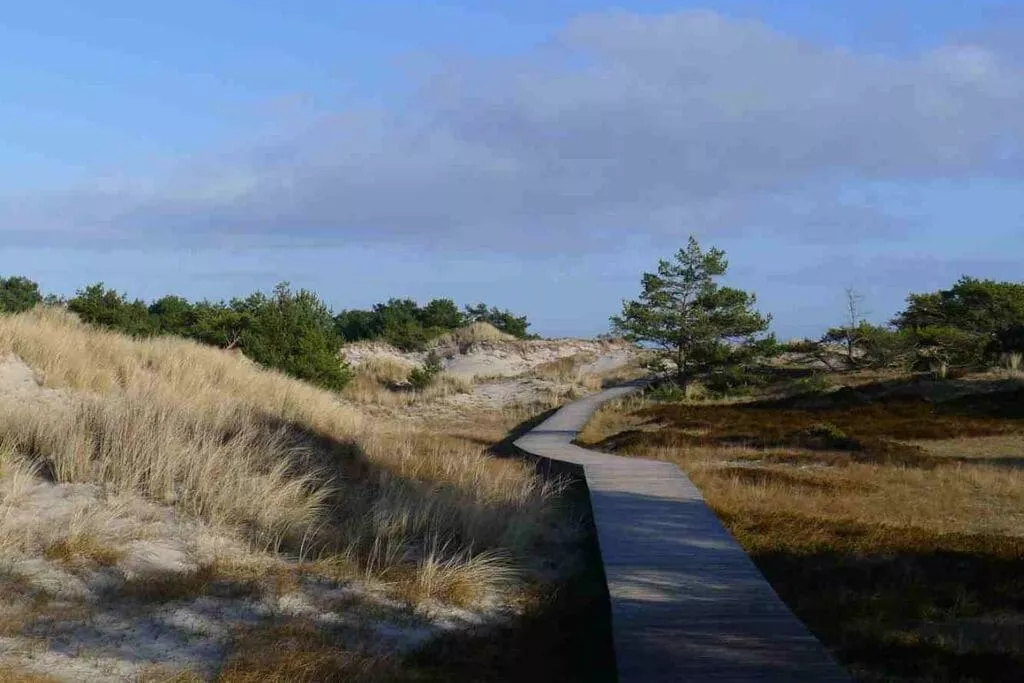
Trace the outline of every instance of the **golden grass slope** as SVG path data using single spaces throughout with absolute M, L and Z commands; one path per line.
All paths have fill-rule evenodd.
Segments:
M 541 483 L 524 464 L 486 458 L 482 446 L 367 419 L 359 409 L 339 397 L 209 347 L 176 338 L 137 340 L 84 326 L 64 311 L 41 308 L 14 316 L 0 316 L 0 355 L 16 355 L 35 370 L 44 386 L 60 391 L 46 405 L 0 398 L 0 441 L 6 448 L 3 477 L 28 477 L 33 470 L 58 482 L 84 482 L 137 493 L 246 536 L 254 546 L 347 565 L 404 584 L 411 596 L 471 602 L 493 592 L 528 564 L 532 549 L 551 527 L 552 486 Z

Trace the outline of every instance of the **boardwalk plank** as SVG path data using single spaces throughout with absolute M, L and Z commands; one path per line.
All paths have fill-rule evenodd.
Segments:
M 587 482 L 611 603 L 613 639 L 619 680 L 623 683 L 656 683 L 672 681 L 837 681 L 851 680 L 787 607 L 707 505 L 688 477 L 671 463 L 619 457 L 574 446 L 571 442 L 602 402 L 629 394 L 636 386 L 610 389 L 567 405 L 515 443 L 519 448 L 536 456 L 577 467 Z

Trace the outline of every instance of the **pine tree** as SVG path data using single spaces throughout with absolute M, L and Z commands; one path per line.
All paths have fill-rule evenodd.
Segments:
M 771 317 L 755 311 L 756 298 L 754 294 L 719 285 L 715 279 L 725 275 L 728 265 L 724 251 L 714 248 L 704 251 L 691 235 L 687 246 L 676 253 L 673 261 L 660 260 L 656 273 L 643 273 L 642 292 L 637 300 L 624 301 L 622 314 L 611 318 L 613 328 L 630 340 L 654 345 L 660 358 L 673 366 L 679 383 L 684 384 L 697 375 L 734 365 L 743 365 L 773 346 L 774 338 L 757 338 L 769 328 Z

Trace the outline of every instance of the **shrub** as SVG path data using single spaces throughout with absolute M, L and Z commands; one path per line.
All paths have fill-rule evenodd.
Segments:
M 867 367 L 878 369 L 907 369 L 913 362 L 915 350 L 915 339 L 911 333 L 884 326 L 862 323 L 858 328 L 859 338 L 859 347 L 863 352 L 862 361 Z
M 797 393 L 822 393 L 827 391 L 835 386 L 833 381 L 826 375 L 815 373 L 809 376 L 800 378 L 794 381 L 793 386 L 793 391 Z
M 894 323 L 902 329 L 919 329 L 931 327 L 954 328 L 981 336 L 991 337 L 1016 326 L 1024 325 L 1024 283 L 1004 282 L 985 280 L 964 276 L 949 289 L 930 293 L 908 295 L 907 308 L 896 316 Z
M 780 344 L 780 351 L 783 353 L 802 353 L 806 354 L 818 352 L 819 347 L 819 342 L 807 339 L 800 339 L 798 340 L 791 340 Z
M 502 332 L 521 338 L 530 338 L 526 331 L 529 326 L 526 316 L 517 316 L 509 311 L 481 304 L 465 307 L 465 313 L 459 310 L 454 301 L 446 298 L 434 299 L 422 307 L 412 299 L 391 298 L 387 302 L 375 304 L 371 310 L 344 310 L 336 316 L 335 323 L 338 333 L 348 342 L 373 339 L 382 339 L 402 350 L 409 351 L 423 350 L 432 341 L 474 323 L 488 323 Z
M 352 376 L 338 354 L 341 341 L 336 332 L 333 318 L 329 310 L 315 294 L 306 290 L 292 292 L 284 282 L 276 287 L 271 298 L 258 293 L 233 306 L 242 309 L 249 317 L 248 324 L 241 335 L 240 342 L 243 352 L 255 361 L 263 365 L 280 369 L 294 376 L 332 390 L 341 390 Z
M 507 310 L 501 310 L 495 307 L 489 307 L 483 303 L 465 306 L 468 322 L 484 322 L 490 324 L 502 332 L 512 335 L 517 338 L 524 339 L 534 337 L 526 331 L 530 325 L 526 316 L 518 316 Z
M 258 292 L 244 299 L 235 299 L 228 304 L 204 301 L 192 303 L 182 297 L 167 295 L 148 306 L 141 300 L 132 300 L 98 282 L 80 291 L 68 303 L 68 309 L 77 314 L 82 321 L 138 337 L 166 334 L 181 336 L 224 348 L 238 346 L 251 359 L 264 366 L 280 370 L 328 389 L 341 390 L 350 378 L 350 370 L 338 354 L 341 342 L 336 323 L 330 311 L 314 293 L 304 290 L 292 292 L 286 283 L 279 284 L 270 297 Z
M 847 360 L 855 365 L 876 369 L 906 368 L 913 364 L 915 355 L 915 339 L 910 331 L 879 325 L 861 321 L 857 326 L 850 328 L 843 327 L 829 329 L 822 338 L 821 343 L 842 344 L 852 349 L 852 353 L 847 356 Z
M 861 446 L 859 442 L 851 438 L 841 429 L 832 423 L 828 422 L 821 422 L 813 425 L 801 431 L 797 436 L 797 441 L 805 447 L 819 449 L 854 450 L 859 450 Z
M 654 401 L 661 402 L 677 402 L 685 400 L 687 398 L 685 390 L 678 384 L 674 382 L 669 381 L 660 383 L 650 389 L 647 393 L 647 397 Z
M 915 334 L 921 349 L 918 366 L 927 366 L 944 362 L 956 368 L 973 368 L 982 366 L 1004 352 L 1024 350 L 1024 282 L 999 282 L 991 280 L 982 280 L 964 276 L 948 290 L 919 294 L 911 294 L 907 299 L 907 308 L 896 316 L 893 322 L 899 329 Z
M 982 335 L 953 327 L 930 326 L 914 330 L 912 334 L 917 346 L 918 365 L 924 368 L 945 365 L 956 368 L 973 368 L 982 366 L 986 360 L 989 340 Z
M 821 422 L 808 427 L 805 431 L 806 434 L 812 436 L 826 437 L 835 440 L 844 440 L 849 438 L 845 432 L 831 422 Z
M 196 324 L 196 307 L 189 301 L 179 296 L 167 295 L 151 304 L 148 309 L 154 331 L 164 334 L 172 334 L 180 336 L 190 336 L 190 331 L 194 329 Z
M 76 292 L 76 296 L 68 301 L 68 309 L 77 314 L 85 322 L 115 330 L 136 337 L 150 336 L 157 331 L 154 325 L 147 307 L 143 301 L 139 300 L 130 301 L 127 296 L 106 288 L 101 281 Z
M 753 389 L 766 384 L 768 379 L 762 369 L 751 365 L 736 364 L 718 368 L 704 377 L 704 383 L 711 392 L 719 396 L 732 395 L 740 395 L 748 393 Z
M 435 351 L 431 351 L 427 356 L 423 366 L 415 368 L 409 373 L 409 382 L 416 390 L 423 390 L 432 384 L 434 380 L 443 370 L 443 364 L 440 357 Z
M 24 277 L 14 276 L 7 278 L 0 278 L 0 312 L 9 313 L 16 313 L 28 310 L 43 302 L 43 298 L 40 292 L 38 284 Z

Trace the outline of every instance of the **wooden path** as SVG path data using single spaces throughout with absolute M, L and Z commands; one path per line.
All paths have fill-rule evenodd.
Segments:
M 514 445 L 531 454 L 581 469 L 589 491 L 611 603 L 612 632 L 620 683 L 649 683 L 665 681 L 850 681 L 849 676 L 833 661 L 825 649 L 784 604 L 738 544 L 710 510 L 689 478 L 671 463 L 609 455 L 584 449 L 570 443 L 602 402 L 636 391 L 636 385 L 610 389 L 569 404 L 520 439 Z

